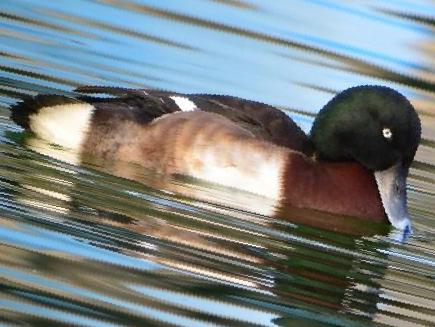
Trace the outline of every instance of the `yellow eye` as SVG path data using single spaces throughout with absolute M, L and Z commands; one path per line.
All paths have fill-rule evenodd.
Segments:
M 383 128 L 382 133 L 384 138 L 388 139 L 389 140 L 391 139 L 393 135 L 391 130 L 388 128 Z

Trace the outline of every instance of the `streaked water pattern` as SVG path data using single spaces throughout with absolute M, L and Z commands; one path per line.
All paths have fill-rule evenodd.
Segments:
M 435 2 L 427 0 L 369 1 L 308 0 L 302 1 L 192 0 L 177 1 L 101 0 L 49 1 L 1 0 L 0 11 L 0 324 L 7 325 L 155 326 L 159 325 L 182 326 L 429 326 L 435 324 Z M 106 85 L 138 88 L 151 87 L 186 92 L 229 94 L 280 106 L 307 131 L 316 112 L 338 91 L 357 84 L 379 84 L 394 87 L 411 99 L 422 119 L 423 139 L 409 177 L 409 202 L 415 233 L 403 243 L 386 227 L 309 211 L 297 212 L 283 208 L 279 216 L 271 217 L 261 213 L 271 204 L 259 197 L 181 177 L 159 176 L 133 165 L 92 160 L 76 166 L 63 150 L 26 135 L 9 120 L 9 107 L 25 95 L 41 93 L 70 94 L 77 85 Z

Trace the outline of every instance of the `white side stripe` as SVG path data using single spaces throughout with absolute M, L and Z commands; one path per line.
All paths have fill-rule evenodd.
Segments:
M 197 107 L 194 102 L 185 97 L 177 96 L 172 96 L 170 97 L 182 111 L 192 111 L 196 109 L 197 109 Z

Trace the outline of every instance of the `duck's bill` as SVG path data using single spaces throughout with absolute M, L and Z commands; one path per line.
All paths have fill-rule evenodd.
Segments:
M 411 224 L 407 208 L 406 179 L 408 171 L 399 163 L 385 170 L 377 171 L 374 173 L 381 199 L 388 219 L 393 226 L 408 233 L 411 233 Z

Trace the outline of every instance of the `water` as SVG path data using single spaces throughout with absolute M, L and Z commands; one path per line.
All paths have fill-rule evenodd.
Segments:
M 243 0 L 127 1 L 44 1 L 2 0 L 0 6 L 0 319 L 1 325 L 105 325 L 250 326 L 435 326 L 435 31 L 435 4 L 430 1 L 247 1 Z M 9 120 L 8 106 L 27 94 L 48 93 L 69 94 L 78 85 L 102 85 L 163 88 L 175 91 L 228 94 L 265 102 L 281 107 L 307 131 L 316 112 L 338 91 L 357 84 L 379 84 L 394 87 L 410 98 L 422 118 L 423 138 L 409 177 L 409 202 L 415 234 L 403 244 L 386 227 L 309 211 L 282 211 L 280 217 L 263 215 L 270 204 L 262 198 L 185 178 L 160 176 L 131 165 L 90 160 L 80 166 L 74 165 L 65 151 L 27 136 Z

